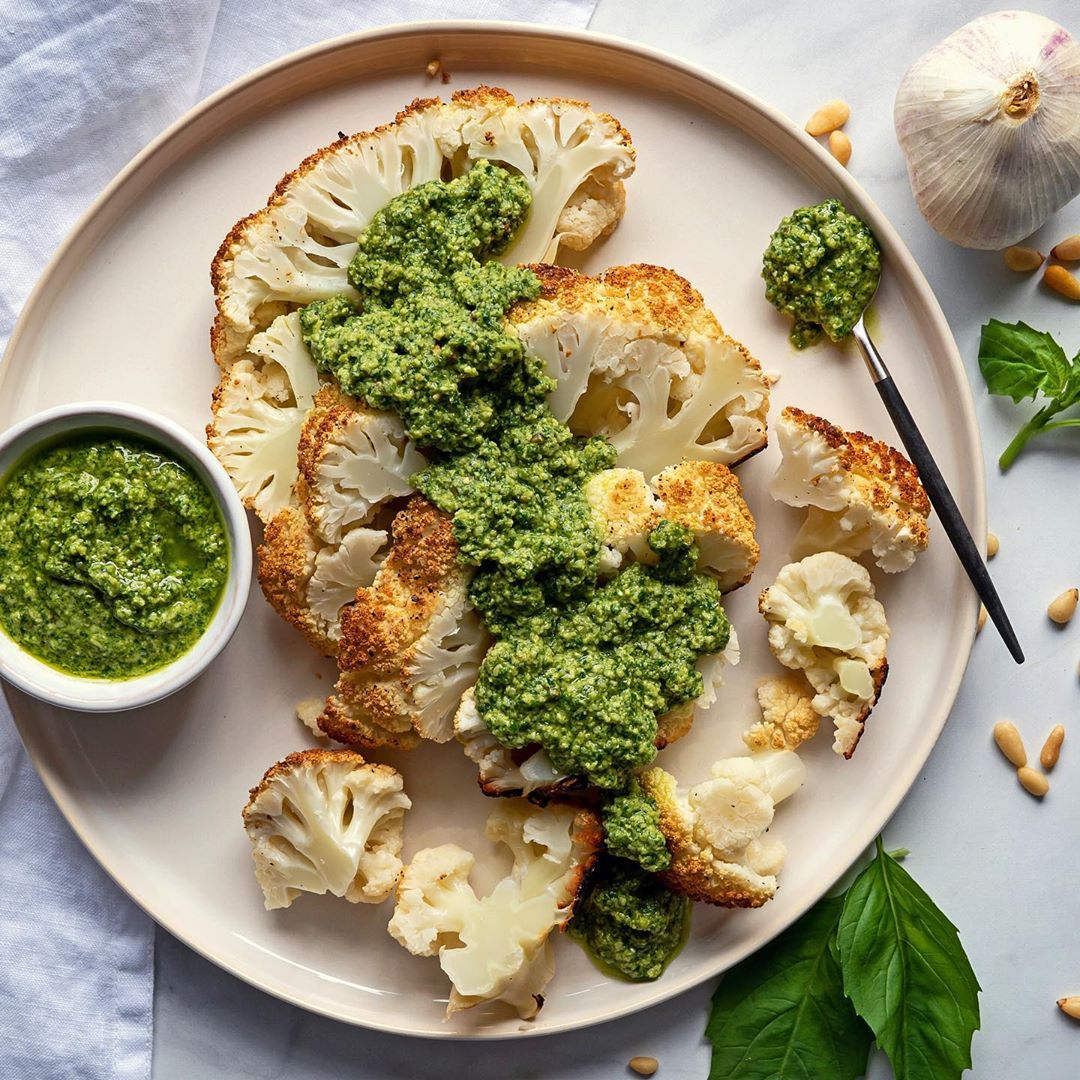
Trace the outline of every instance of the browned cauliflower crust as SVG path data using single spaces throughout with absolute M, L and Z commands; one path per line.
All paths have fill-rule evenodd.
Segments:
M 338 741 L 357 747 L 390 746 L 408 749 L 423 737 L 444 741 L 453 735 L 452 716 L 463 692 L 471 685 L 488 642 L 466 600 L 469 572 L 459 561 L 450 519 L 418 495 L 393 519 L 393 543 L 371 586 L 357 590 L 355 602 L 342 612 L 338 659 L 341 676 L 318 721 L 320 729 Z
M 762 719 L 743 734 L 743 741 L 752 752 L 769 749 L 795 749 L 817 733 L 821 718 L 812 706 L 813 691 L 802 674 L 791 673 L 761 680 L 757 688 L 757 699 L 762 712 Z

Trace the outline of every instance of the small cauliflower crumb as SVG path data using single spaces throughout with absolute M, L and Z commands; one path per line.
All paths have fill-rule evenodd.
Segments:
M 317 739 L 324 740 L 328 737 L 318 726 L 317 721 L 324 707 L 324 699 L 320 697 L 307 697 L 296 704 L 296 717 Z
M 762 719 L 743 734 L 743 741 L 752 752 L 769 749 L 794 750 L 817 733 L 821 718 L 812 706 L 813 692 L 801 674 L 787 674 L 762 680 L 757 686 L 757 699 L 762 712 Z

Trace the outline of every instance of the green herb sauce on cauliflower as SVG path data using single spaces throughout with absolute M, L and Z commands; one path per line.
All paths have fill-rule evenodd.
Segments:
M 611 854 L 636 863 L 647 871 L 657 872 L 667 869 L 671 860 L 665 836 L 660 827 L 660 813 L 656 803 L 645 793 L 637 780 L 633 780 L 626 793 L 615 797 L 604 809 L 602 815 L 606 849 Z

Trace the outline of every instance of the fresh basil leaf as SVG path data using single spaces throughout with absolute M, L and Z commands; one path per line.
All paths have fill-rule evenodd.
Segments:
M 706 1032 L 713 1046 L 710 1080 L 854 1080 L 865 1072 L 872 1036 L 844 994 L 840 970 L 830 949 L 843 907 L 843 897 L 825 898 L 783 934 L 727 973 L 716 991 Z
M 992 318 L 982 329 L 979 350 L 979 365 L 990 393 L 1010 397 L 1016 403 L 1040 393 L 1050 398 L 1058 398 L 1066 389 L 1074 370 L 1061 347 L 1049 333 L 1038 331 L 1020 321 L 1011 325 Z
M 959 940 L 957 930 L 909 874 L 883 851 L 879 838 L 877 858 L 861 873 L 846 894 L 836 936 L 842 966 L 844 989 L 858 1013 L 872 1028 L 878 1045 L 888 1056 L 897 1080 L 950 1080 L 971 1066 L 970 1046 L 973 1033 L 979 1026 L 978 983 Z

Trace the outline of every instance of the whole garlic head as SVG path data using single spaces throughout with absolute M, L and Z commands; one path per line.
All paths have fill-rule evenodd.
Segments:
M 1007 10 L 982 16 L 962 27 L 920 58 L 905 75 L 895 101 L 894 120 L 915 200 L 931 226 L 952 241 L 969 248 L 1000 249 L 1016 243 L 1039 227 L 1051 214 L 1080 193 L 1080 43 L 1055 22 L 1041 15 Z

